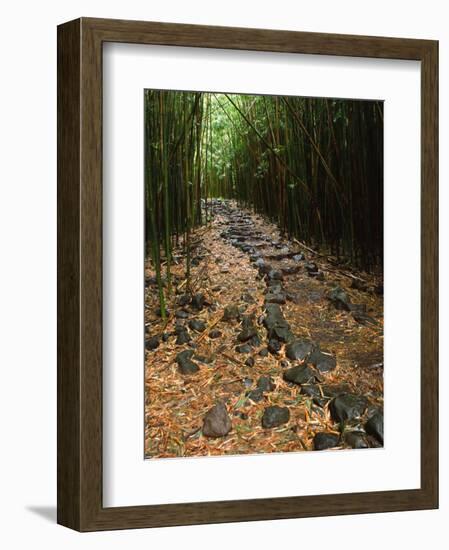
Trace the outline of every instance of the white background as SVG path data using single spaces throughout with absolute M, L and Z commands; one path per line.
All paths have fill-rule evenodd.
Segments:
M 449 394 L 448 358 L 449 252 L 448 170 L 449 128 L 448 120 L 449 34 L 444 2 L 384 1 L 363 5 L 358 1 L 228 1 L 224 3 L 167 0 L 163 3 L 79 0 L 64 2 L 15 2 L 3 7 L 3 23 L 1 36 L 2 78 L 0 109 L 1 159 L 0 239 L 2 264 L 0 274 L 1 396 L 0 401 L 2 446 L 0 474 L 2 527 L 0 541 L 5 548 L 41 547 L 50 548 L 171 548 L 239 548 L 243 547 L 272 548 L 280 544 L 308 547 L 324 541 L 335 549 L 390 547 L 398 542 L 410 549 L 446 547 L 449 512 L 448 456 L 449 436 L 447 429 Z M 441 509 L 436 511 L 279 521 L 80 535 L 54 525 L 56 482 L 56 88 L 56 24 L 80 15 L 317 31 L 440 39 L 440 85 L 441 107 L 440 143 L 441 217 L 441 355 Z
M 104 366 L 103 370 L 104 420 L 104 506 L 116 506 L 239 499 L 419 488 L 420 484 L 420 187 L 420 68 L 418 62 L 382 60 L 341 59 L 333 57 L 253 52 L 209 51 L 204 49 L 108 44 L 103 53 L 104 101 L 103 105 L 104 263 Z M 144 195 L 143 190 L 143 89 L 156 87 L 241 92 L 383 99 L 385 126 L 384 193 L 385 207 L 385 447 L 381 450 L 314 453 L 275 453 L 249 456 L 142 460 L 144 407 L 143 350 Z M 306 476 L 292 476 L 291 471 L 308 471 Z M 400 228 L 397 223 L 398 207 L 402 210 Z M 407 209 L 402 208 L 403 196 L 407 196 Z M 403 410 L 407 410 L 408 421 L 404 423 Z M 403 388 L 403 379 L 407 379 L 407 392 Z

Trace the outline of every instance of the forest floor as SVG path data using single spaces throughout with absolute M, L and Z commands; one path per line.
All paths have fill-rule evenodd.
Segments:
M 170 295 L 167 299 L 168 317 L 161 320 L 154 268 L 148 258 L 145 268 L 145 325 L 146 329 L 145 380 L 145 457 L 200 456 L 352 448 L 379 447 L 383 442 L 383 311 L 382 280 L 338 266 L 332 259 L 315 253 L 300 243 L 282 238 L 276 225 L 230 201 L 213 200 L 211 204 L 213 215 L 211 223 L 193 231 L 191 282 L 189 290 L 185 276 L 185 258 L 181 247 L 174 252 Z

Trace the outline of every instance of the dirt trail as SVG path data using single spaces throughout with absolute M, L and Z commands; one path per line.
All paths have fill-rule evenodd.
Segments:
M 215 217 L 210 225 L 195 231 L 190 294 L 186 293 L 185 264 L 181 248 L 174 257 L 171 296 L 168 300 L 169 317 L 165 325 L 158 315 L 157 292 L 150 260 L 146 266 L 145 320 L 146 324 L 145 401 L 145 453 L 147 457 L 171 457 L 311 450 L 317 448 L 316 433 L 335 434 L 334 448 L 357 446 L 338 422 L 332 399 L 341 394 L 358 394 L 367 400 L 356 422 L 350 422 L 350 427 L 368 446 L 379 446 L 379 439 L 362 431 L 367 419 L 383 410 L 383 321 L 382 298 L 372 290 L 379 281 L 365 279 L 367 288 L 363 290 L 352 288 L 350 278 L 336 271 L 334 266 L 321 259 L 316 260 L 297 244 L 282 239 L 276 226 L 251 212 L 237 208 L 232 202 L 214 200 L 211 205 Z M 232 423 L 230 432 L 222 437 L 205 437 L 202 433 L 204 415 L 219 401 L 224 402 Z M 289 409 L 288 421 L 269 429 L 263 428 L 261 420 L 266 408 L 273 405 Z M 315 378 L 300 384 L 284 379 L 289 368 L 308 364 Z M 184 350 L 192 350 L 188 360 L 199 368 L 193 374 L 181 374 L 177 355 Z M 311 343 L 315 354 L 308 354 L 304 361 L 293 357 Z

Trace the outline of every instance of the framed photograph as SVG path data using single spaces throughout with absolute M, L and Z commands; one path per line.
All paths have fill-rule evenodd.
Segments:
M 58 523 L 80 531 L 87 531 L 426 509 L 438 507 L 438 43 L 434 41 L 83 18 L 58 26 Z

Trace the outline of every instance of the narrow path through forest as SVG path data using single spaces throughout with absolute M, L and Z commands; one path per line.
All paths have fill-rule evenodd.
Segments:
M 167 301 L 168 317 L 164 322 L 160 316 L 155 273 L 149 259 L 145 267 L 146 385 L 145 453 L 147 458 L 294 451 L 348 447 L 359 448 L 380 446 L 383 442 L 383 312 L 380 283 L 372 276 L 346 271 L 297 242 L 282 238 L 277 226 L 251 211 L 240 208 L 232 201 L 214 199 L 207 205 L 212 214 L 212 222 L 192 232 L 192 266 L 189 290 L 186 282 L 183 247 L 173 250 L 171 286 Z

